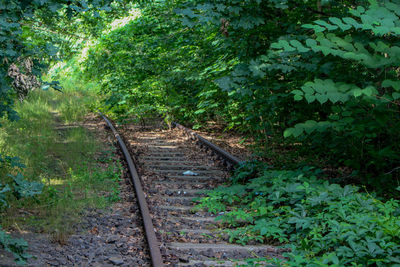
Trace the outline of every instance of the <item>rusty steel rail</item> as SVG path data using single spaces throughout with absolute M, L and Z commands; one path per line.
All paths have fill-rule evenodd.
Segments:
M 146 200 L 135 165 L 131 157 L 127 148 L 122 139 L 113 125 L 107 118 L 106 116 L 101 113 L 99 113 L 106 122 L 111 129 L 118 142 L 121 149 L 122 150 L 128 165 L 128 168 L 131 174 L 131 179 L 133 183 L 135 192 L 138 200 L 139 206 L 143 220 L 146 236 L 149 247 L 152 264 L 155 267 L 159 267 L 164 266 L 161 254 L 160 249 L 159 243 L 155 234 L 154 228 Z
M 239 159 L 228 152 L 217 146 L 212 143 L 201 136 L 190 129 L 178 123 L 174 122 L 171 122 L 172 126 L 173 126 L 186 132 L 186 133 L 192 140 L 196 140 L 201 144 L 205 146 L 210 149 L 224 160 L 228 161 L 230 165 L 238 165 L 242 162 Z

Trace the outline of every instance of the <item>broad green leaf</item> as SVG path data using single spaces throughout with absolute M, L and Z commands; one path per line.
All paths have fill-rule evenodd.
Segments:
M 317 46 L 317 41 L 313 39 L 307 39 L 306 42 L 307 46 L 311 47 L 312 48 L 316 46 Z
M 304 94 L 303 91 L 299 90 L 295 90 L 291 91 L 292 94 L 299 95 L 303 95 Z
M 304 52 L 308 52 L 310 49 L 303 46 L 304 45 L 299 42 L 300 41 L 295 40 L 291 40 L 290 43 L 293 47 L 297 48 L 298 51 L 302 53 Z
M 329 20 L 333 23 L 340 27 L 343 31 L 349 30 L 352 27 L 346 24 L 343 24 L 342 20 L 338 18 L 332 17 L 330 17 Z
M 400 99 L 400 93 L 396 92 L 395 92 L 391 94 L 393 95 L 392 96 L 394 100 Z
M 361 26 L 357 21 L 350 17 L 345 17 L 341 19 L 343 20 L 343 21 L 348 24 L 351 25 L 357 29 L 362 27 Z
M 372 96 L 373 92 L 373 88 L 372 87 L 368 87 L 362 90 L 362 92 L 363 94 L 368 96 Z
M 304 28 L 312 29 L 316 32 L 314 33 L 317 33 L 323 32 L 327 29 L 318 25 L 305 24 L 301 26 Z
M 342 95 L 341 93 L 334 92 L 331 92 L 327 93 L 327 96 L 332 103 L 336 103 L 337 102 L 341 99 Z
M 382 83 L 382 87 L 391 87 L 397 91 L 400 91 L 400 81 L 386 80 L 385 79 Z
M 353 91 L 353 95 L 356 97 L 358 97 L 362 95 L 363 93 L 364 92 L 360 89 L 356 89 Z
M 317 24 L 318 24 L 318 25 L 326 27 L 327 29 L 331 31 L 331 30 L 335 30 L 338 29 L 338 26 L 332 25 L 324 21 L 320 20 L 316 20 L 316 21 L 313 22 Z
M 311 103 L 315 101 L 316 99 L 315 95 L 306 94 L 305 96 L 304 96 L 308 103 Z
M 303 96 L 299 95 L 294 95 L 294 100 L 299 101 L 303 99 Z
M 305 95 L 309 95 L 314 94 L 313 83 L 311 82 L 306 82 L 308 83 L 304 84 L 305 85 L 301 87 L 301 88 L 305 94 Z
M 321 103 L 321 104 L 325 104 L 323 103 L 327 102 L 328 98 L 326 94 L 316 94 L 315 96 L 317 101 Z
M 297 137 L 301 135 L 302 133 L 303 135 L 303 129 L 299 127 L 295 127 L 293 128 L 289 128 L 284 131 L 284 136 L 285 138 L 288 137 L 292 136 Z

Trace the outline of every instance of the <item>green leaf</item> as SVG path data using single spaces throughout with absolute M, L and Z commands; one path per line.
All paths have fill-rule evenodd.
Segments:
M 356 89 L 353 91 L 353 95 L 356 97 L 358 97 L 362 95 L 363 93 L 364 92 L 360 89 Z
M 226 91 L 228 91 L 232 88 L 231 83 L 232 85 L 230 77 L 226 77 L 228 76 L 224 77 L 223 77 L 219 79 L 215 80 L 216 84 L 222 89 Z
M 373 92 L 373 88 L 372 87 L 368 87 L 362 90 L 362 92 L 363 94 L 368 96 L 372 96 Z
M 11 189 L 9 185 L 5 185 L 3 186 L 0 182 L 0 204 L 4 205 L 4 206 L 8 206 L 8 204 L 6 200 L 6 194 L 4 194 L 11 191 Z M 1 205 L 0 206 L 1 208 Z
M 349 30 L 352 27 L 346 24 L 343 24 L 342 20 L 338 18 L 332 17 L 330 17 L 329 20 L 333 23 L 340 27 L 343 31 Z
M 302 125 L 306 133 L 310 134 L 311 133 L 314 131 L 317 125 L 317 122 L 312 120 L 309 120 L 307 121 Z
M 204 109 L 199 109 L 194 112 L 196 114 L 201 114 L 206 112 L 206 110 Z
M 362 27 L 361 24 L 360 25 L 357 21 L 350 17 L 345 17 L 341 19 L 343 20 L 343 21 L 348 24 L 351 25 L 357 29 Z
M 323 103 L 327 102 L 328 98 L 326 94 L 316 94 L 315 96 L 317 101 L 321 103 L 321 104 L 325 104 Z
M 305 92 L 306 96 L 307 94 L 309 95 L 314 94 L 313 83 L 311 82 L 306 82 L 308 83 L 304 84 L 305 85 L 300 88 Z
M 312 29 L 316 32 L 314 33 L 317 33 L 323 32 L 327 29 L 318 25 L 306 24 L 305 24 L 301 26 L 304 28 Z
M 338 29 L 338 26 L 332 25 L 326 22 L 321 20 L 316 20 L 318 21 L 314 21 L 314 23 L 318 24 L 325 27 L 329 30 L 332 31 L 330 30 L 334 30 Z
M 297 40 L 291 40 L 290 43 L 293 47 L 297 48 L 298 51 L 302 53 L 310 51 L 310 49 L 303 46 L 303 44 L 302 44 Z
M 332 103 L 336 103 L 337 102 L 341 99 L 341 95 L 343 95 L 341 93 L 333 92 L 329 92 L 327 95 L 329 99 Z
M 299 95 L 294 95 L 294 100 L 299 101 L 303 99 L 303 96 Z
M 305 98 L 309 104 L 310 103 L 311 103 L 315 101 L 316 100 L 316 96 L 315 95 L 311 95 L 307 94 L 306 93 Z
M 192 9 L 187 8 L 182 10 L 179 13 L 190 18 L 195 18 L 197 16 L 193 11 Z
M 16 175 L 8 175 L 13 178 L 15 193 L 17 198 L 20 198 L 31 197 L 42 193 L 42 190 L 44 186 L 42 183 L 36 182 L 31 182 L 24 179 L 22 175 L 19 173 Z
M 293 128 L 289 128 L 284 131 L 284 136 L 285 138 L 288 137 L 292 136 L 297 137 L 301 135 L 302 133 L 303 135 L 303 129 L 299 127 L 295 127 Z
M 392 96 L 394 100 L 400 99 L 400 93 L 396 92 L 395 92 L 391 94 L 393 95 Z
M 400 91 L 400 81 L 386 80 L 385 79 L 382 83 L 382 87 L 391 87 L 395 89 L 396 91 Z
M 298 95 L 304 95 L 303 91 L 299 90 L 294 90 L 290 92 L 293 94 Z
M 311 47 L 312 48 L 316 47 L 317 45 L 317 41 L 313 39 L 307 39 L 306 42 L 307 46 Z

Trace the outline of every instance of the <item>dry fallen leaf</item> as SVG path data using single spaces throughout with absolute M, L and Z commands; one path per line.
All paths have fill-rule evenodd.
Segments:
M 95 235 L 99 234 L 98 228 L 96 226 L 94 227 L 90 230 L 88 231 L 91 233 Z

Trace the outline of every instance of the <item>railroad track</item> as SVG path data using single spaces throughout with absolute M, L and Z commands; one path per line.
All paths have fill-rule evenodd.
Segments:
M 126 157 L 131 170 L 132 178 L 143 218 L 153 266 L 240 266 L 246 258 L 267 257 L 271 258 L 276 257 L 282 258 L 280 250 L 272 246 L 264 245 L 254 245 L 244 246 L 228 243 L 227 236 L 221 229 L 222 225 L 216 221 L 216 215 L 195 209 L 195 198 L 204 195 L 204 190 L 211 189 L 224 184 L 229 176 L 229 169 L 240 162 L 237 158 L 231 155 L 190 130 L 178 124 L 174 124 L 176 130 L 168 131 L 151 128 L 144 130 L 131 126 L 124 129 L 124 138 L 120 137 L 111 123 L 103 116 L 115 134 Z M 135 157 L 135 163 L 130 162 L 129 150 Z M 123 139 L 129 144 L 130 149 L 126 149 Z M 188 141 L 188 139 L 195 141 L 198 146 Z

